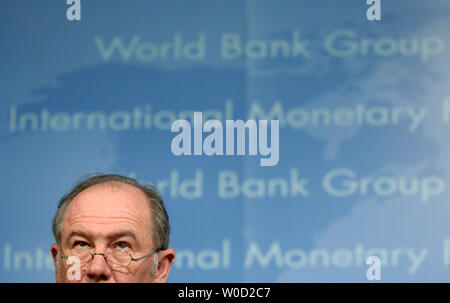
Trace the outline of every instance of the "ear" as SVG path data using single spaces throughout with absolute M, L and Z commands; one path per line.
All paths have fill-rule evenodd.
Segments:
M 168 249 L 160 251 L 159 252 L 159 261 L 157 270 L 154 276 L 153 282 L 158 283 L 165 283 L 169 274 L 175 258 L 175 250 L 173 249 Z
M 56 244 L 52 244 L 50 250 L 51 248 L 51 252 L 55 267 L 55 279 L 57 283 L 58 283 L 62 282 L 61 278 L 60 267 L 60 263 L 58 258 L 60 257 L 58 251 L 59 253 L 58 245 Z

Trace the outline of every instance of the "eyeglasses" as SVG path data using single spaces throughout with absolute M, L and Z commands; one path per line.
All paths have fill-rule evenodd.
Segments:
M 127 268 L 132 262 L 136 262 L 153 255 L 160 250 L 157 250 L 138 258 L 134 258 L 128 251 L 118 248 L 113 249 L 109 248 L 103 253 L 97 253 L 92 249 L 81 247 L 77 247 L 72 250 L 70 256 L 74 256 L 79 258 L 82 271 L 85 270 L 95 256 L 99 255 L 104 257 L 108 264 L 112 269 L 120 269 Z M 62 247 L 60 247 L 62 254 L 61 258 L 67 260 L 68 260 L 69 256 L 64 254 Z

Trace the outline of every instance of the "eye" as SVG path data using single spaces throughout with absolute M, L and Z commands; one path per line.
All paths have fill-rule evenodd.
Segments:
M 84 241 L 77 241 L 74 243 L 74 247 L 84 248 L 88 247 L 88 243 Z
M 118 242 L 116 246 L 117 248 L 122 249 L 129 249 L 130 247 L 130 245 L 126 242 L 120 241 L 122 242 Z

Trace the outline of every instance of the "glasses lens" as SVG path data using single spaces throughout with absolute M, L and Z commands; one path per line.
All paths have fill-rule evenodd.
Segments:
M 116 249 L 114 249 L 111 253 L 110 259 L 109 262 L 111 262 L 112 265 L 125 267 L 129 265 L 131 262 L 131 256 L 127 251 Z
M 84 270 L 85 268 L 92 259 L 92 255 L 90 253 L 87 249 L 79 248 L 75 248 L 77 249 L 72 250 L 71 255 L 76 257 L 79 258 L 82 269 Z
M 132 258 L 130 253 L 124 250 L 116 249 L 108 250 L 105 255 L 106 262 L 110 265 L 113 270 L 126 270 L 128 266 L 131 262 Z M 92 254 L 88 249 L 82 248 L 76 248 L 71 251 L 70 255 L 76 257 L 80 260 L 81 269 L 86 270 L 93 258 Z

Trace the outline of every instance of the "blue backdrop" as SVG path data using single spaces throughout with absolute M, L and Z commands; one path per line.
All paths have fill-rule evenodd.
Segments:
M 65 1 L 15 1 L 0 3 L 0 228 L 0 282 L 50 282 L 55 280 L 49 249 L 52 242 L 51 223 L 59 198 L 89 172 L 115 172 L 158 184 L 163 194 L 172 224 L 171 246 L 178 252 L 169 282 L 366 282 L 366 258 L 374 254 L 382 258 L 381 282 L 449 281 L 450 277 L 450 135 L 450 2 L 446 0 L 413 1 L 409 0 L 382 1 L 382 21 L 367 21 L 365 0 L 269 1 L 96 1 L 81 0 L 81 21 L 67 21 Z M 174 135 L 170 130 L 171 123 L 194 110 L 218 119 L 278 119 L 280 123 L 279 164 L 263 168 L 255 156 L 174 156 L 169 148 Z

